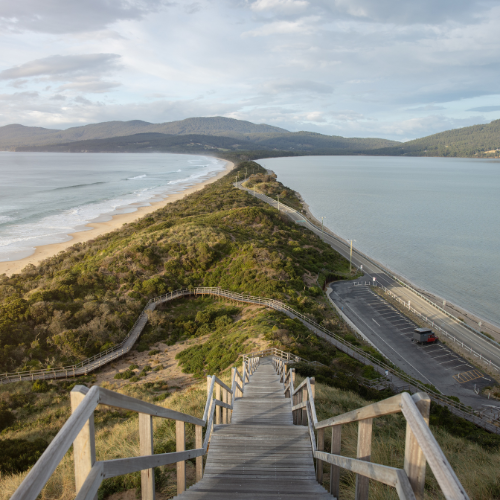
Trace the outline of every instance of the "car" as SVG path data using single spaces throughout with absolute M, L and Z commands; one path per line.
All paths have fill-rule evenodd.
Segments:
M 432 330 L 428 328 L 418 328 L 414 330 L 413 335 L 413 341 L 419 343 L 434 343 L 438 341 L 438 339 L 434 334 Z

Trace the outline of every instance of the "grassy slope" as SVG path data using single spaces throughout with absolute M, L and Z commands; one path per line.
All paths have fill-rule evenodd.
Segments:
M 55 365 L 95 351 L 95 342 L 102 347 L 123 335 L 147 297 L 166 289 L 199 284 L 215 284 L 235 290 L 276 297 L 304 312 L 353 343 L 360 344 L 333 312 L 317 287 L 307 287 L 305 283 L 326 267 L 337 273 L 347 272 L 347 263 L 304 229 L 291 224 L 272 209 L 230 186 L 231 176 L 120 231 L 68 251 L 43 264 L 36 272 L 32 269 L 13 279 L 4 280 L 0 289 L 5 296 L 15 291 L 21 315 L 8 324 L 21 337 L 11 353 L 23 352 L 16 362 L 25 364 L 30 355 L 41 366 L 52 348 Z M 158 343 L 195 342 L 177 357 L 185 371 L 200 377 L 217 372 L 224 378 L 240 352 L 249 352 L 262 341 L 328 365 L 317 372 L 316 377 L 331 387 L 318 385 L 317 405 L 321 417 L 337 414 L 388 396 L 363 386 L 363 379 L 375 376 L 371 371 L 311 334 L 302 324 L 274 311 L 198 298 L 156 311 L 138 345 L 139 350 L 154 348 Z M 472 498 L 491 499 L 497 496 L 500 487 L 493 472 L 500 462 L 497 440 L 434 408 L 432 418 L 433 430 Z M 51 440 L 69 414 L 68 391 L 74 381 L 49 383 L 48 392 L 34 393 L 29 382 L 1 387 L 0 405 L 17 416 L 17 420 L 2 432 L 4 448 L 16 438 L 36 443 L 36 439 Z M 162 405 L 201 416 L 206 394 L 204 384 L 167 396 L 168 371 L 145 371 L 142 365 L 119 391 L 150 401 L 164 400 Z M 101 459 L 135 455 L 138 448 L 137 419 L 135 415 L 103 409 L 97 413 L 98 455 Z M 401 462 L 404 425 L 400 417 L 386 417 L 375 428 L 374 458 L 390 465 Z M 68 454 L 44 492 L 43 499 L 69 498 L 72 490 L 72 461 Z M 135 474 L 106 482 L 101 490 L 101 499 L 113 492 L 137 487 L 139 477 Z M 157 423 L 156 451 L 169 451 L 173 445 L 173 426 L 167 423 Z M 168 468 L 158 473 L 157 485 L 167 496 L 174 492 L 175 472 Z M 2 498 L 8 498 L 25 473 L 2 476 Z M 261 173 L 253 178 L 259 187 L 272 193 L 287 189 Z M 354 451 L 355 430 L 345 429 L 346 454 Z M 28 450 L 23 470 L 32 463 L 43 449 L 34 447 Z M 348 499 L 353 495 L 353 478 L 347 473 L 342 482 Z M 384 488 L 375 486 L 376 498 L 391 498 Z M 430 498 L 438 498 L 433 480 L 429 478 Z M 288 190 L 288 204 L 297 202 L 292 191 Z M 38 335 L 37 345 L 29 344 L 31 335 Z M 41 311 L 52 311 L 42 317 L 32 315 Z M 92 376 L 82 382 L 91 385 L 95 380 Z M 94 327 L 85 330 L 83 320 Z M 475 474 L 481 474 L 480 481 L 474 482 Z M 3 307 L 13 304 L 4 298 Z M 115 326 L 123 320 L 121 331 Z M 306 375 L 307 367 L 298 367 Z
M 20 275 L 0 277 L 0 371 L 63 365 L 94 354 L 121 340 L 149 298 L 175 289 L 192 286 L 217 286 L 236 291 L 288 300 L 290 304 L 299 306 L 298 298 L 305 293 L 304 275 L 327 269 L 333 272 L 347 272 L 348 263 L 342 257 L 308 231 L 290 222 L 275 210 L 245 193 L 232 187 L 231 175 L 182 200 L 167 206 L 135 223 L 86 243 L 78 245 L 45 261 L 37 268 L 29 267 Z M 173 327 L 161 334 L 175 341 L 181 332 Z

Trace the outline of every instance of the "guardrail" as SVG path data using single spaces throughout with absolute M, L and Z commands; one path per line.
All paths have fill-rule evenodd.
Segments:
M 429 324 L 434 329 L 454 342 L 459 345 L 465 350 L 485 363 L 490 367 L 500 372 L 500 367 L 471 348 L 446 331 L 430 319 L 413 308 L 383 285 L 376 282 L 374 284 L 369 282 L 354 282 L 354 286 L 375 286 L 384 290 L 384 292 L 400 303 L 411 312 Z
M 280 358 L 273 357 L 273 363 L 283 385 L 285 395 L 290 401 L 294 424 L 308 426 L 316 467 L 316 478 L 320 485 L 323 481 L 323 463 L 330 463 L 330 492 L 334 498 L 339 498 L 340 480 L 340 468 L 357 473 L 355 499 L 360 500 L 369 500 L 369 479 L 374 480 L 395 488 L 399 498 L 403 500 L 424 499 L 426 463 L 428 463 L 446 499 L 453 500 L 469 500 L 468 496 L 430 430 L 428 426 L 431 400 L 427 394 L 419 393 L 412 395 L 403 393 L 371 405 L 318 422 L 315 406 L 315 378 L 307 378 L 295 389 L 295 370 L 287 370 L 287 364 Z M 373 418 L 402 412 L 407 422 L 406 433 L 404 468 L 400 469 L 371 462 L 372 434 Z M 341 425 L 358 422 L 357 459 L 341 456 Z M 324 451 L 324 431 L 331 428 L 332 437 L 331 454 Z
M 377 267 L 400 285 L 406 288 L 424 300 L 445 315 L 467 329 L 499 348 L 500 344 L 478 330 L 472 327 L 444 309 L 407 283 L 393 273 L 381 264 L 375 261 L 362 252 L 352 247 L 353 254 L 356 254 Z M 262 193 L 258 192 L 259 196 L 263 197 L 267 203 L 272 205 L 278 203 L 280 207 L 284 207 L 286 211 L 294 213 L 301 218 L 305 224 L 327 236 L 336 240 L 349 248 L 349 243 L 331 232 L 326 231 L 312 222 L 297 210 L 283 203 L 273 199 Z M 248 188 L 244 188 L 241 184 L 243 180 L 235 184 L 238 188 L 248 192 L 255 191 Z M 351 263 L 357 268 L 360 269 L 355 263 Z
M 390 373 L 395 380 L 401 381 L 406 384 L 412 392 L 426 391 L 435 402 L 446 407 L 455 414 L 492 432 L 500 434 L 500 422 L 496 420 L 488 420 L 482 417 L 471 408 L 461 403 L 456 402 L 440 393 L 432 391 L 424 384 L 406 374 L 392 365 L 381 361 L 362 349 L 351 344 L 342 337 L 326 329 L 307 316 L 295 310 L 286 304 L 277 300 L 258 297 L 229 291 L 215 287 L 196 287 L 198 288 L 180 290 L 163 295 L 151 300 L 148 304 L 166 302 L 181 297 L 195 295 L 211 295 L 241 302 L 262 305 L 283 313 L 302 322 L 306 327 L 317 335 L 333 344 L 340 350 L 364 364 L 373 366 L 380 375 L 385 376 Z M 0 381 L 4 383 L 25 380 L 59 378 L 67 377 L 67 373 L 72 374 L 72 367 L 55 370 L 48 370 L 44 373 L 33 377 L 32 372 L 5 374 Z M 102 359 L 100 364 L 89 364 L 79 369 L 86 374 L 121 356 L 122 352 L 110 353 L 108 359 Z M 132 348 L 133 342 L 126 349 L 122 349 L 123 353 L 127 352 Z M 136 333 L 135 340 L 139 336 L 140 331 Z M 393 390 L 397 391 L 397 387 L 393 384 Z M 146 325 L 145 321 L 142 328 Z
M 203 418 L 201 419 L 95 386 L 90 389 L 84 386 L 75 386 L 70 394 L 72 414 L 60 430 L 11 498 L 11 500 L 36 500 L 45 485 L 73 443 L 76 493 L 76 500 L 95 500 L 99 487 L 104 479 L 134 472 L 141 471 L 142 500 L 154 500 L 155 492 L 154 467 L 177 463 L 177 495 L 186 490 L 186 460 L 196 459 L 196 483 L 203 478 L 203 457 L 207 452 L 214 423 L 230 423 L 235 400 L 243 395 L 246 383 L 259 364 L 259 356 L 244 361 L 242 375 L 233 367 L 230 388 L 214 375 L 207 377 L 207 398 Z M 140 456 L 112 460 L 96 461 L 95 447 L 94 410 L 101 404 L 139 413 Z M 158 454 L 154 454 L 152 417 L 174 420 L 176 424 L 176 452 Z M 186 451 L 185 430 L 185 423 L 195 425 L 195 448 Z M 202 428 L 206 426 L 204 440 Z

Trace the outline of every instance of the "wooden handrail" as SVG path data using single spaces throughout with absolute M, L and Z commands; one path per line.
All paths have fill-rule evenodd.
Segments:
M 350 412 L 324 420 L 315 424 L 315 429 L 322 429 L 344 424 L 355 422 L 369 418 L 374 418 L 376 417 L 401 412 L 401 404 L 402 394 L 398 394 L 390 398 L 359 409 L 354 410 Z
M 292 318 L 296 318 L 317 335 L 325 339 L 350 356 L 366 365 L 372 365 L 378 373 L 383 375 L 387 372 L 397 379 L 407 383 L 410 391 L 425 391 L 435 402 L 446 407 L 453 413 L 496 434 L 500 434 L 500 427 L 493 422 L 498 422 L 497 418 L 492 421 L 487 419 L 462 403 L 458 403 L 446 396 L 428 389 L 420 382 L 386 362 L 382 362 L 360 348 L 351 344 L 342 337 L 318 324 L 313 320 L 282 302 L 272 299 L 263 298 L 229 291 L 216 287 L 200 287 L 192 289 L 182 289 L 151 299 L 122 343 L 77 364 L 59 369 L 7 373 L 0 375 L 0 384 L 25 380 L 65 378 L 89 373 L 118 358 L 129 352 L 147 322 L 146 310 L 154 310 L 156 304 L 163 303 L 182 297 L 207 294 L 247 303 L 258 304 L 282 312 Z M 288 362 L 306 362 L 317 365 L 322 363 L 308 361 L 295 355 L 273 348 L 273 355 L 288 356 Z
M 330 491 L 337 498 L 339 490 L 339 475 L 336 469 L 340 467 L 357 473 L 356 500 L 368 500 L 368 478 L 395 487 L 400 499 L 409 500 L 415 499 L 423 500 L 426 462 L 428 463 L 446 499 L 453 500 L 468 500 L 468 496 L 438 444 L 428 426 L 430 399 L 426 393 L 417 393 L 412 396 L 407 393 L 402 393 L 382 401 L 318 422 L 316 418 L 314 399 L 313 379 L 307 378 L 294 390 L 292 377 L 289 384 L 283 386 L 285 395 L 289 394 L 295 424 L 303 424 L 308 425 L 313 455 L 317 462 L 317 478 L 320 483 L 323 477 L 323 462 L 331 464 Z M 372 418 L 402 412 L 407 422 L 407 429 L 404 470 L 370 463 Z M 358 421 L 358 459 L 340 456 L 340 429 L 342 425 Z M 332 453 L 324 452 L 324 431 L 328 428 L 332 428 Z M 281 377 L 287 366 L 281 358 L 273 357 L 273 363 L 277 372 Z M 303 414 L 308 415 L 305 422 Z
M 84 386 L 75 386 L 72 391 L 72 414 L 18 488 L 11 500 L 36 500 L 42 489 L 72 444 L 74 445 L 75 473 L 77 492 L 76 500 L 93 500 L 102 481 L 107 478 L 138 471 L 151 470 L 155 467 L 169 464 L 177 463 L 177 473 L 178 494 L 185 490 L 185 461 L 196 457 L 196 481 L 202 478 L 202 457 L 207 451 L 214 421 L 220 422 L 220 409 L 223 413 L 223 423 L 228 423 L 228 413 L 234 409 L 236 387 L 243 394 L 245 384 L 237 369 L 233 368 L 231 388 L 214 375 L 209 378 L 207 399 L 203 419 L 159 406 L 96 386 L 89 389 Z M 93 414 L 98 404 L 139 412 L 141 448 L 150 440 L 148 446 L 143 447 L 149 451 L 143 456 L 95 462 L 95 438 L 93 422 Z M 152 444 L 153 438 L 151 420 L 152 416 L 176 421 L 177 452 L 154 454 Z M 141 474 L 143 500 L 154 500 L 154 474 Z M 184 427 L 186 423 L 195 425 L 197 449 L 185 450 Z M 243 372 L 247 381 L 258 365 L 260 358 L 244 361 Z M 206 424 L 207 428 L 203 445 L 201 429 Z M 223 400 L 220 400 L 220 390 L 223 390 Z M 241 382 L 241 387 L 236 380 L 237 376 Z M 212 396 L 215 388 L 217 397 Z

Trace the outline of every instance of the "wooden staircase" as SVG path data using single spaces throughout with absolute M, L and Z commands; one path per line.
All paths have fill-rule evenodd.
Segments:
M 10 500 L 36 500 L 63 457 L 72 446 L 75 471 L 76 500 L 97 500 L 98 489 L 104 479 L 141 471 L 142 500 L 155 500 L 154 467 L 177 464 L 177 498 L 185 499 L 254 498 L 265 499 L 331 499 L 340 497 L 340 473 L 342 469 L 356 473 L 356 500 L 369 500 L 369 480 L 377 481 L 395 489 L 400 500 L 423 500 L 426 468 L 428 463 L 446 500 L 468 500 L 468 496 L 428 427 L 430 399 L 426 393 L 409 394 L 403 393 L 344 414 L 318 421 L 315 406 L 315 380 L 307 377 L 295 388 L 295 371 L 289 367 L 295 356 L 274 348 L 243 356 L 242 373 L 232 367 L 231 386 L 227 385 L 214 375 L 207 377 L 207 401 L 202 419 L 97 387 L 76 386 L 71 392 L 72 414 L 13 495 Z M 95 449 L 94 411 L 101 404 L 139 413 L 140 456 L 97 461 Z M 402 412 L 407 422 L 404 465 L 401 469 L 371 462 L 372 424 L 375 417 Z M 153 417 L 176 421 L 176 452 L 154 454 Z M 342 425 L 358 423 L 358 448 L 356 459 L 341 455 Z M 196 483 L 186 491 L 186 460 L 196 460 Z M 185 424 L 194 425 L 195 435 L 194 448 L 186 450 Z M 321 486 L 325 469 L 329 470 L 329 493 Z M 325 434 L 331 431 L 331 451 L 325 451 Z M 206 454 L 208 458 L 203 472 L 203 458 Z
M 243 397 L 236 401 L 230 425 L 215 425 L 210 444 L 203 479 L 175 499 L 223 499 L 228 498 L 255 499 L 279 499 L 283 498 L 304 499 L 330 499 L 334 498 L 316 480 L 310 437 L 307 427 L 293 425 L 290 399 L 285 397 L 280 377 L 276 373 L 270 357 L 262 358 L 259 366 L 246 385 Z

